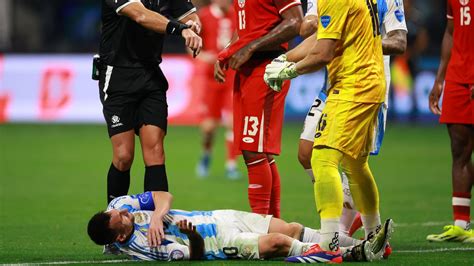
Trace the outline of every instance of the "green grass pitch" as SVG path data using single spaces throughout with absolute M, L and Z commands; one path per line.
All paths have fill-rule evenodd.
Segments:
M 101 255 L 101 248 L 90 241 L 86 233 L 86 224 L 91 215 L 105 207 L 106 175 L 111 159 L 111 149 L 104 125 L 0 125 L 0 263 L 31 263 L 70 262 L 87 264 L 118 258 Z M 450 152 L 447 131 L 443 126 L 412 126 L 391 124 L 388 128 L 381 155 L 371 158 L 370 164 L 380 189 L 382 218 L 392 217 L 398 225 L 391 241 L 394 251 L 389 260 L 372 263 L 381 265 L 474 265 L 474 245 L 451 243 L 428 243 L 425 239 L 427 234 L 441 231 L 443 225 L 451 222 Z M 193 171 L 200 152 L 198 129 L 194 127 L 170 127 L 166 142 L 167 171 L 171 190 L 175 197 L 174 207 L 184 209 L 231 209 L 249 210 L 247 199 L 246 177 L 236 181 L 227 180 L 224 176 L 224 149 L 222 133 L 218 136 L 210 177 L 204 180 L 198 180 Z M 288 124 L 284 127 L 282 154 L 277 160 L 282 179 L 282 217 L 288 221 L 297 221 L 311 227 L 318 228 L 319 224 L 315 210 L 311 183 L 297 162 L 296 155 L 301 124 Z M 140 152 L 137 144 L 130 193 L 142 192 L 144 168 Z M 274 261 L 222 261 L 217 264 L 276 264 L 281 262 Z M 208 265 L 217 262 L 201 262 Z

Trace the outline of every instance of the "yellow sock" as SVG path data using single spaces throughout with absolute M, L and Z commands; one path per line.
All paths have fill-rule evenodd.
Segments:
M 379 195 L 377 186 L 368 164 L 368 156 L 362 156 L 356 159 L 354 159 L 346 155 L 341 162 L 341 168 L 348 176 L 350 188 L 353 198 L 355 204 L 362 215 L 371 215 L 379 213 Z
M 313 150 L 311 161 L 312 168 L 315 179 L 314 188 L 315 200 L 318 212 L 322 219 L 326 219 L 339 218 L 342 212 L 343 200 L 342 184 L 338 169 L 339 164 L 343 157 L 343 153 L 337 150 L 328 148 L 317 148 Z

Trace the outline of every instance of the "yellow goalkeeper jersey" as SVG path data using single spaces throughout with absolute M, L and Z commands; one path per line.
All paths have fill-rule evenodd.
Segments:
M 319 18 L 317 39 L 334 39 L 338 40 L 336 51 L 336 55 L 332 62 L 327 66 L 331 88 L 328 95 L 328 100 L 335 99 L 357 102 L 368 103 L 379 103 L 385 101 L 385 83 L 383 59 L 379 20 L 376 0 L 318 0 L 318 10 Z

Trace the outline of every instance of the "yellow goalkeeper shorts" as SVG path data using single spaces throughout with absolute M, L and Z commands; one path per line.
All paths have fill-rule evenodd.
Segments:
M 363 103 L 339 100 L 328 100 L 322 114 L 316 130 L 314 143 L 314 147 L 318 147 L 327 146 L 339 150 L 356 159 L 360 156 L 368 155 L 371 150 L 374 136 L 374 128 L 376 124 L 378 112 L 382 103 Z

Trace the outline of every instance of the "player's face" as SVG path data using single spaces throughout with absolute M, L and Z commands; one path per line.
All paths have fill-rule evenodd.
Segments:
M 110 220 L 109 224 L 110 228 L 117 232 L 119 234 L 126 234 L 126 235 L 133 229 L 134 217 L 129 211 L 125 209 L 123 210 L 115 210 L 115 209 L 109 211 L 110 215 Z

